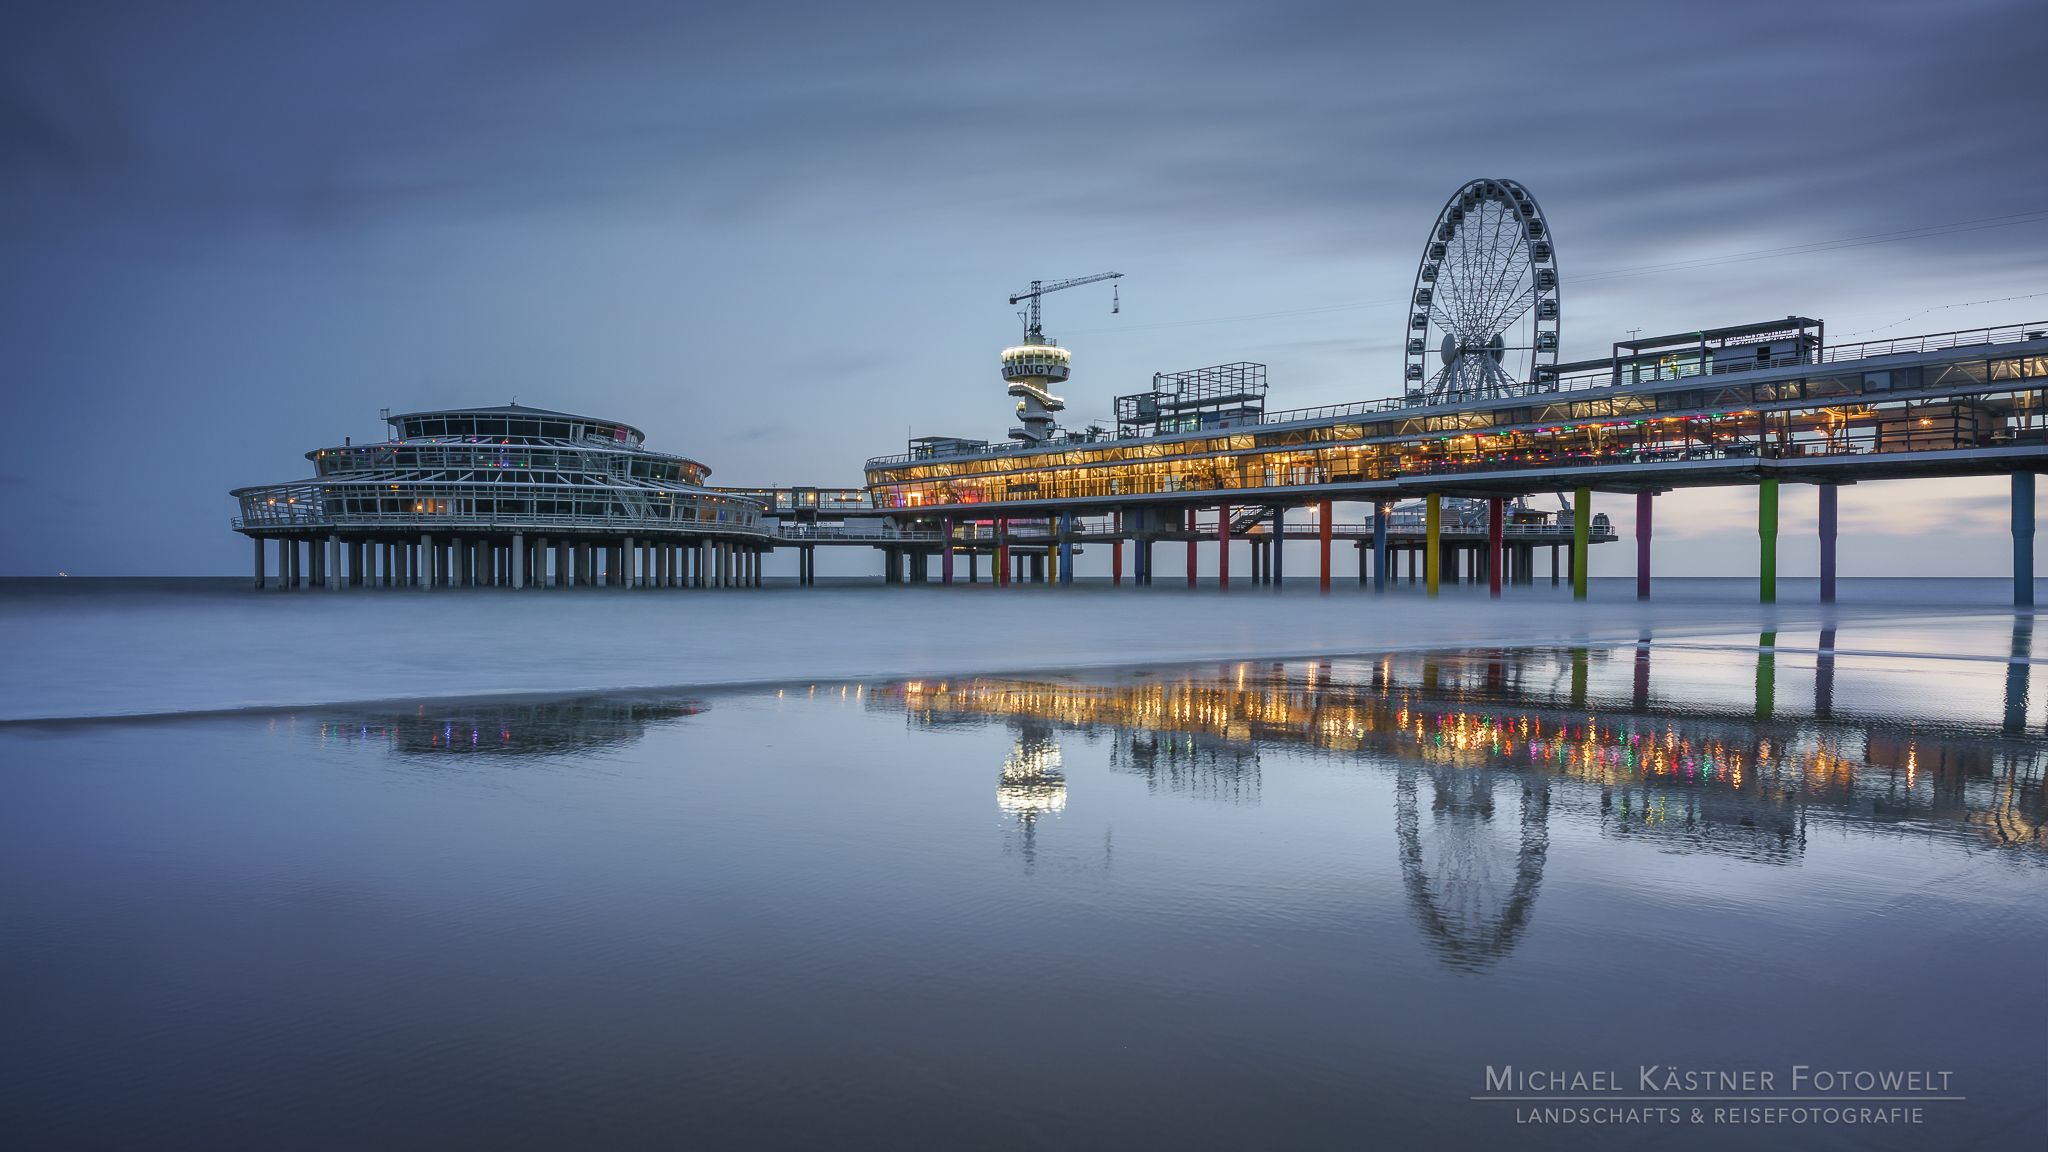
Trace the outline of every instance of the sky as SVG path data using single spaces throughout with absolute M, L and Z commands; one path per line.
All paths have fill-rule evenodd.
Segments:
M 1068 421 L 1080 426 L 1161 372 L 1247 359 L 1268 364 L 1273 409 L 1382 398 L 1400 392 L 1402 303 L 1437 210 L 1472 178 L 1514 178 L 1537 196 L 1557 240 L 1566 360 L 1605 355 L 1614 339 L 1800 314 L 1825 319 L 1833 342 L 2048 318 L 2048 155 L 2035 146 L 2048 115 L 2037 59 L 2048 10 L 2030 2 L 1466 5 L 1226 3 L 1034 5 L 558 2 L 29 2 L 0 6 L 0 381 L 19 427 L 0 462 L 1 574 L 241 574 L 249 562 L 228 489 L 309 476 L 308 449 L 386 435 L 377 410 L 518 403 L 621 419 L 647 430 L 650 446 L 708 462 L 716 484 L 858 485 L 863 461 L 931 433 L 1000 439 L 1011 421 L 996 354 L 1019 335 L 1009 295 L 1032 282 L 1119 271 L 1117 313 L 1103 284 L 1046 297 L 1045 328 L 1074 354 Z M 1856 485 L 1843 491 L 1843 575 L 2000 575 L 2009 570 L 2002 479 Z M 1660 574 L 1741 575 L 1755 571 L 1754 492 L 1706 489 L 1659 497 Z M 1811 488 L 1786 490 L 1785 572 L 1811 569 Z M 1631 573 L 1632 548 L 1595 549 L 1594 574 Z M 1627 536 L 1632 500 L 1599 497 Z

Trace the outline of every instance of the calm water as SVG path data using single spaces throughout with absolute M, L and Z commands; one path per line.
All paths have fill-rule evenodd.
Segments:
M 2044 698 L 2011 617 L 1922 617 L 1819 632 L 1693 634 L 1669 643 L 1498 648 L 554 699 L 0 727 L 0 969 L 6 989 L 0 1139 L 17 1148 L 1299 1147 L 1303 1148 L 2042 1147 L 2042 971 L 2048 943 Z

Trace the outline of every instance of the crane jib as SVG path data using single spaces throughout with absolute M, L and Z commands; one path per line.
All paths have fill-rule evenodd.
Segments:
M 1029 290 L 1009 297 L 1009 303 L 1013 305 L 1023 300 L 1066 288 L 1123 277 L 1122 273 L 1112 272 L 1045 284 L 1041 282 L 1034 282 Z

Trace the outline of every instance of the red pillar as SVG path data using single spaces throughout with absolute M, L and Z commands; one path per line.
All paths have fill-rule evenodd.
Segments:
M 1229 524 L 1230 508 L 1228 504 L 1218 505 L 1219 522 L 1217 535 L 1219 547 L 1219 590 L 1227 590 L 1229 585 L 1230 542 L 1229 535 Z
M 1635 530 L 1637 545 L 1637 594 L 1639 599 L 1650 599 L 1652 519 L 1652 509 L 1653 493 L 1646 491 L 1637 493 L 1636 523 Z
M 1008 521 L 1006 517 L 995 521 L 998 539 L 996 567 L 996 584 L 1000 587 L 1007 587 L 1010 583 L 1011 556 L 1008 541 Z
M 1197 542 L 1191 538 L 1187 543 L 1187 556 L 1186 563 L 1187 583 L 1190 588 L 1197 586 Z M 1193 521 L 1194 509 L 1189 509 L 1187 513 L 1187 528 L 1192 533 L 1194 526 Z
M 1490 516 L 1488 532 L 1488 559 L 1490 596 L 1497 599 L 1502 593 L 1502 582 L 1505 500 L 1501 498 L 1490 499 Z
M 1332 500 L 1320 501 L 1319 512 L 1320 581 L 1320 592 L 1327 595 L 1331 588 L 1333 529 L 1332 519 L 1333 511 Z

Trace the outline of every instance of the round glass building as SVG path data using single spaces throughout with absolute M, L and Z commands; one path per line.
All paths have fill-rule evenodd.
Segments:
M 511 405 L 386 415 L 395 435 L 383 443 L 325 448 L 306 453 L 316 468 L 312 479 L 233 490 L 242 510 L 232 527 L 254 540 L 257 586 L 265 585 L 266 541 L 276 541 L 278 587 L 414 586 L 725 586 L 758 584 L 761 554 L 774 546 L 773 532 L 762 525 L 762 505 L 702 487 L 710 468 L 691 459 L 647 450 L 640 429 L 614 421 Z

